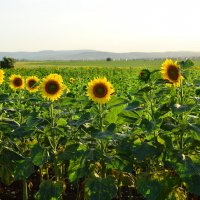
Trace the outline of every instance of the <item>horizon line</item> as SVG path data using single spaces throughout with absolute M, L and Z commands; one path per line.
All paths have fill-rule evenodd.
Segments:
M 47 50 L 43 49 L 45 50 L 39 50 L 35 51 L 37 50 L 31 51 L 24 50 L 10 51 L 0 51 L 0 53 L 23 53 L 21 52 L 30 53 L 42 52 L 49 51 L 53 52 L 64 51 L 89 51 L 98 52 L 115 53 L 123 53 L 121 54 L 126 53 L 166 53 L 173 52 L 171 53 L 176 52 L 185 52 L 200 53 L 200 49 L 199 51 L 189 50 L 176 50 L 172 51 L 174 50 L 158 51 L 130 51 L 122 52 L 106 51 L 102 50 L 88 49 L 80 49 L 66 50 L 68 49 L 64 50 L 51 50 L 45 49 Z

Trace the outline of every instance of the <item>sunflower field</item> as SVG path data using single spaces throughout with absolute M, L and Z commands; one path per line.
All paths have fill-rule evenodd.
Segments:
M 127 199 L 148 200 L 195 200 L 200 199 L 200 75 L 199 68 L 190 60 L 178 61 L 167 59 L 161 63 L 159 67 L 149 68 L 121 67 L 91 67 L 41 68 L 30 69 L 20 68 L 5 70 L 0 69 L 0 199 L 4 200 L 15 199 L 57 200 L 62 199 L 93 200 L 123 200 Z

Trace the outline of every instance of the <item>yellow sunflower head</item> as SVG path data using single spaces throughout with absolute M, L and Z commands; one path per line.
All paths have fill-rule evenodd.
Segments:
M 11 75 L 9 79 L 10 83 L 9 82 L 10 87 L 14 90 L 20 89 L 24 89 L 24 85 L 25 86 L 23 77 L 21 75 L 17 75 L 13 74 L 15 75 Z
M 170 59 L 166 59 L 163 63 L 161 68 L 161 72 L 163 79 L 167 80 L 168 81 L 176 87 L 179 87 L 182 79 L 183 79 L 183 77 L 180 72 L 180 67 L 177 63 Z
M 44 78 L 41 84 L 41 87 L 42 97 L 45 98 L 49 99 L 50 101 L 54 101 L 60 98 L 60 97 L 63 93 L 63 92 L 66 88 L 66 87 L 63 82 L 63 80 L 61 76 L 57 74 L 51 74 Z
M 70 84 L 71 82 L 72 84 L 76 81 L 75 80 L 74 78 L 70 78 L 69 82 L 70 80 Z
M 2 84 L 4 80 L 4 71 L 0 69 L 0 84 Z
M 39 79 L 35 76 L 31 76 L 27 78 L 26 81 L 26 89 L 30 92 L 32 93 L 38 91 L 39 87 L 38 83 L 39 81 Z
M 112 84 L 109 82 L 108 82 L 106 78 L 98 78 L 91 80 L 88 84 L 87 91 L 87 95 L 89 98 L 90 99 L 100 104 L 104 104 L 108 102 L 110 100 L 111 96 L 114 92 L 114 90 Z

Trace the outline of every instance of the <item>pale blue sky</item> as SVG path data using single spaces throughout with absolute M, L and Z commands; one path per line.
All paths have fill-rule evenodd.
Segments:
M 0 51 L 28 51 L 51 50 L 64 50 L 87 49 L 118 52 L 151 51 L 172 51 L 181 50 L 200 51 L 200 16 L 199 12 L 200 8 L 200 0 L 0 0 Z

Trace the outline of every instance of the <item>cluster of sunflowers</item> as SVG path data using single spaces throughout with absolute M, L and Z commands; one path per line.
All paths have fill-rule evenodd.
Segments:
M 64 83 L 62 76 L 57 74 L 51 74 L 43 78 L 41 82 L 39 80 L 36 76 L 31 76 L 27 78 L 25 84 L 24 78 L 20 75 L 11 75 L 9 79 L 9 83 L 10 87 L 14 90 L 20 89 L 24 89 L 26 87 L 27 90 L 32 93 L 36 92 L 40 90 L 42 97 L 52 101 L 58 100 L 60 98 L 64 91 L 70 91 Z M 104 77 L 102 78 L 96 78 L 92 80 L 88 83 L 87 90 L 87 95 L 89 99 L 100 104 L 106 104 L 110 99 L 112 94 L 114 94 L 114 89 L 111 83 Z M 163 63 L 161 68 L 161 72 L 163 79 L 167 81 L 167 83 L 176 87 L 180 87 L 183 77 L 180 71 L 180 67 L 177 61 L 175 62 L 170 59 L 166 59 Z M 139 79 L 147 82 L 150 78 L 150 73 L 148 69 L 145 69 L 140 72 Z M 2 84 L 4 77 L 4 71 L 0 69 L 0 84 Z M 75 82 L 75 78 L 70 78 L 69 82 L 73 84 Z
M 42 97 L 52 101 L 58 100 L 60 98 L 64 91 L 69 91 L 68 87 L 65 85 L 62 76 L 57 74 L 51 74 L 43 78 L 41 82 L 40 81 L 37 76 L 31 76 L 26 79 L 26 82 L 24 79 L 21 75 L 11 75 L 9 78 L 9 83 L 10 87 L 14 90 L 17 90 L 26 88 L 29 92 L 33 93 L 38 91 L 38 89 L 41 93 Z M 92 100 L 100 104 L 103 104 L 110 100 L 111 96 L 114 92 L 114 90 L 112 84 L 105 78 L 95 78 L 88 83 L 87 92 L 87 96 Z M 4 71 L 0 69 L 0 84 L 2 84 L 4 79 Z M 69 82 L 74 84 L 75 80 L 74 78 L 70 78 Z
M 36 92 L 39 90 L 41 91 L 43 99 L 44 98 L 46 98 L 52 101 L 59 99 L 63 92 L 66 87 L 65 86 L 63 82 L 63 80 L 61 76 L 57 74 L 51 74 L 46 77 L 40 82 L 37 76 L 31 76 L 26 79 L 26 82 L 24 79 L 21 75 L 11 75 L 9 78 L 9 83 L 10 87 L 14 90 L 24 89 L 26 87 L 27 90 L 32 93 Z

